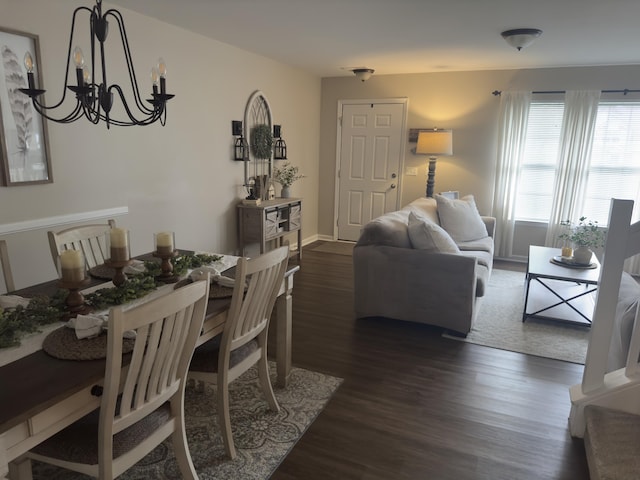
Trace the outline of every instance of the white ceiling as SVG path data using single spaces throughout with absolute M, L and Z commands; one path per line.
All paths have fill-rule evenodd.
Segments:
M 293 0 L 110 0 L 110 4 L 130 9 L 206 36 L 302 69 L 323 77 L 353 75 L 349 70 L 356 67 L 374 68 L 376 75 L 452 71 L 575 66 L 640 64 L 640 0 Z M 519 52 L 508 45 L 499 34 L 504 30 L 523 27 L 540 28 L 544 33 L 533 45 Z

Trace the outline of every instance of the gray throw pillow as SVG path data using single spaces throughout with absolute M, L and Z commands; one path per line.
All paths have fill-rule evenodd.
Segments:
M 408 228 L 409 237 L 414 249 L 426 250 L 432 252 L 459 254 L 460 251 L 450 235 L 442 228 L 424 216 L 413 211 L 409 213 Z
M 487 237 L 488 233 L 485 225 L 481 218 L 475 203 L 473 195 L 468 195 L 459 199 L 450 199 L 436 193 L 435 197 L 438 207 L 438 213 L 441 225 L 451 236 L 457 242 L 467 242 Z

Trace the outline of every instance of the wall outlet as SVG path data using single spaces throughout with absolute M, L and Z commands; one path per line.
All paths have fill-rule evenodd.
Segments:
M 416 167 L 406 167 L 405 170 L 405 175 L 408 176 L 417 176 L 418 172 L 418 168 Z

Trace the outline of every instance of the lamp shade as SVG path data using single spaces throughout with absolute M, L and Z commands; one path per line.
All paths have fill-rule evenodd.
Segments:
M 421 130 L 418 134 L 417 145 L 415 153 L 434 156 L 447 156 L 452 155 L 452 130 L 442 129 L 435 129 L 431 130 Z

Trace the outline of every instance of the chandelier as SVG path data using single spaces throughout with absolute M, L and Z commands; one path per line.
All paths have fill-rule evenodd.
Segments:
M 73 12 L 62 97 L 55 105 L 47 106 L 37 99 L 46 91 L 36 88 L 34 76 L 34 60 L 29 51 L 25 54 L 24 63 L 27 71 L 28 87 L 19 90 L 31 98 L 35 110 L 46 119 L 59 123 L 71 123 L 83 117 L 96 124 L 103 120 L 108 127 L 112 125 L 122 126 L 149 125 L 159 120 L 164 127 L 166 120 L 166 102 L 175 96 L 166 93 L 166 64 L 161 58 L 151 72 L 152 88 L 151 99 L 143 100 L 139 91 L 123 19 L 121 13 L 114 9 L 108 9 L 103 15 L 102 8 L 102 0 L 96 0 L 96 5 L 91 9 L 87 7 L 79 7 Z M 110 85 L 107 80 L 105 45 L 109 28 L 108 16 L 117 23 L 129 76 L 130 87 L 135 106 L 128 103 L 122 87 L 115 83 Z M 72 50 L 76 19 L 80 12 L 89 12 L 90 46 L 91 58 L 90 65 L 86 64 L 82 50 L 77 46 Z M 68 90 L 75 94 L 76 104 L 71 112 L 62 117 L 54 117 L 49 114 L 63 105 Z M 121 100 L 123 113 L 121 118 L 110 117 L 115 95 Z M 69 67 L 72 58 L 75 64 L 76 85 L 69 85 Z M 96 72 L 101 76 L 97 81 Z

